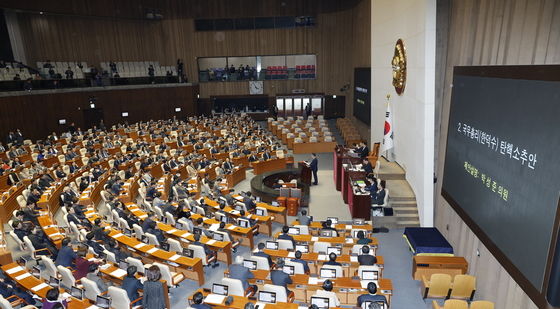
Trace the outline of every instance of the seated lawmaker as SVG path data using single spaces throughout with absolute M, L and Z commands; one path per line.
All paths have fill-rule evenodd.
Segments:
M 357 300 L 357 304 L 359 308 L 363 303 L 368 301 L 373 302 L 378 302 L 382 301 L 386 303 L 387 303 L 387 298 L 383 295 L 377 294 L 377 285 L 373 282 L 369 282 L 367 286 L 368 294 L 360 295 Z
M 300 225 L 308 225 L 313 221 L 313 217 L 311 216 L 307 216 L 307 211 L 302 209 L 300 217 L 299 215 L 298 217 L 298 221 Z
M 361 248 L 361 253 L 358 257 L 358 261 L 360 265 L 374 265 L 377 263 L 377 259 L 375 256 L 368 254 L 370 253 L 370 249 L 369 246 L 365 245 Z
M 242 256 L 238 255 L 235 259 L 235 263 L 230 265 L 229 268 L 229 278 L 240 280 L 242 283 L 244 292 L 245 291 L 247 291 L 250 286 L 248 280 L 254 278 L 254 274 L 250 271 L 250 269 L 242 265 L 244 260 Z
M 321 235 L 323 231 L 328 231 L 330 232 L 332 237 L 338 237 L 338 231 L 334 228 L 332 226 L 332 222 L 330 219 L 323 222 L 320 232 Z
M 72 247 L 70 246 L 71 240 L 71 239 L 67 237 L 62 240 L 62 241 L 60 250 L 55 261 L 55 265 L 60 266 L 58 265 L 65 267 L 73 267 L 74 261 L 77 257 L 77 255 L 74 251 Z
M 365 233 L 362 231 L 358 231 L 357 236 L 358 240 L 357 240 L 356 244 L 367 244 L 371 243 L 372 240 L 368 238 L 365 237 Z
M 294 238 L 290 235 L 288 234 L 289 228 L 289 227 L 285 225 L 282 229 L 282 235 L 281 233 L 278 237 L 278 239 L 282 239 L 291 241 L 292 245 L 292 248 L 295 248 L 295 243 Z
M 137 267 L 133 265 L 128 266 L 126 270 L 127 274 L 122 282 L 121 288 L 125 290 L 131 302 L 139 298 L 138 290 L 143 290 L 143 285 L 141 281 L 135 276 L 137 272 Z
M 333 252 L 332 251 L 329 255 L 329 261 L 323 263 L 323 265 L 341 266 L 341 263 L 337 262 L 336 263 L 337 255 Z
M 200 292 L 196 292 L 193 296 L 192 301 L 193 303 L 189 306 L 195 309 L 212 309 L 213 307 L 204 303 L 203 304 L 204 297 L 202 293 Z
M 273 285 L 282 286 L 286 289 L 286 295 L 290 295 L 291 291 L 288 290 L 287 285 L 292 283 L 293 282 L 291 278 L 288 274 L 283 271 L 284 261 L 283 259 L 279 259 L 277 262 L 275 269 L 270 272 L 270 277 Z
M 327 298 L 330 300 L 334 300 L 334 303 L 329 302 L 329 307 L 339 307 L 340 305 L 340 301 L 337 296 L 335 292 L 332 291 L 334 286 L 332 281 L 328 279 L 323 282 L 322 288 L 324 289 L 320 290 L 317 290 L 314 296 L 322 297 Z
M 290 260 L 293 262 L 300 263 L 303 265 L 304 271 L 307 274 L 311 273 L 310 272 L 309 266 L 307 261 L 302 259 L 302 252 L 298 250 L 295 253 L 295 258 Z
M 257 245 L 258 250 L 259 251 L 253 254 L 253 255 L 267 258 L 269 265 L 269 267 L 272 267 L 273 263 L 271 258 L 268 254 L 264 252 L 265 246 L 265 244 L 261 242 Z

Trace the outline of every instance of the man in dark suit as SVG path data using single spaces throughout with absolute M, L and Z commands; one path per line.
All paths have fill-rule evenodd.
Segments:
M 370 250 L 369 246 L 365 245 L 366 246 L 363 246 L 361 250 L 362 252 L 363 253 L 358 256 L 358 261 L 360 265 L 375 265 L 377 262 L 377 258 L 374 256 L 369 254 Z
M 301 263 L 303 265 L 305 274 L 309 274 L 310 272 L 310 268 L 309 270 L 308 262 L 305 260 L 301 259 L 302 255 L 302 252 L 298 250 L 298 251 L 295 252 L 295 259 L 290 260 L 293 262 Z
M 311 216 L 307 216 L 307 211 L 302 209 L 300 217 L 299 215 L 298 217 L 298 221 L 300 225 L 308 225 L 313 221 Z
M 320 231 L 320 235 L 322 231 L 330 231 L 332 237 L 338 237 L 338 231 L 334 228 L 330 225 L 332 225 L 332 221 L 330 220 L 326 220 L 326 221 L 322 223 L 322 227 Z
M 251 162 L 258 161 L 258 158 L 254 152 L 249 156 L 248 161 Z
M 372 174 L 373 172 L 373 168 L 370 161 L 367 158 L 363 160 L 362 167 L 366 174 L 367 175 Z
M 282 229 L 282 235 L 281 233 L 278 237 L 278 239 L 282 239 L 291 241 L 292 243 L 292 247 L 295 248 L 295 243 L 294 238 L 290 235 L 288 234 L 289 228 L 289 227 L 285 225 Z
M 365 294 L 358 297 L 357 302 L 358 307 L 361 307 L 362 303 L 369 301 L 374 302 L 378 302 L 382 301 L 386 303 L 387 301 L 385 296 L 383 295 L 377 294 L 377 285 L 373 282 L 369 282 L 367 286 L 368 292 L 370 294 Z
M 331 265 L 336 266 L 340 266 L 342 265 L 338 262 L 336 262 L 337 255 L 333 252 L 332 251 L 329 255 L 329 261 L 323 263 L 323 265 Z
M 265 244 L 261 242 L 262 243 L 259 243 L 257 247 L 259 251 L 252 255 L 259 256 L 267 258 L 269 265 L 269 267 L 273 265 L 271 257 L 263 251 L 265 248 Z
M 202 247 L 204 250 L 206 255 L 209 256 L 215 256 L 216 258 L 214 263 L 212 266 L 213 269 L 219 265 L 217 261 L 217 253 L 209 249 L 209 247 L 205 244 L 200 242 L 200 234 L 194 234 L 194 240 L 193 245 L 197 245 Z
M 126 270 L 127 274 L 122 283 L 121 288 L 125 290 L 131 302 L 139 298 L 138 290 L 143 290 L 143 285 L 140 280 L 135 277 L 135 275 L 137 271 L 137 267 L 135 266 L 129 266 Z
M 41 230 L 41 226 L 37 225 L 32 229 L 32 234 L 28 236 L 28 237 L 32 244 L 35 250 L 47 249 L 51 253 L 53 257 L 57 257 L 58 251 L 54 245 L 50 242 Z M 39 255 L 48 255 L 47 251 L 36 252 Z
M 381 180 L 377 191 L 373 192 L 371 192 L 371 198 L 372 204 L 377 205 L 383 205 L 386 193 L 385 188 L 386 185 L 384 180 Z
M 249 284 L 248 280 L 254 278 L 254 274 L 247 267 L 243 266 L 243 257 L 239 255 L 239 256 L 236 257 L 235 263 L 230 265 L 229 270 L 229 277 L 233 279 L 237 279 L 241 281 L 243 286 L 243 288 L 245 291 L 249 288 Z
M 58 266 L 68 267 L 72 267 L 74 263 L 74 261 L 77 257 L 76 253 L 70 245 L 71 239 L 69 238 L 64 238 L 62 241 L 61 247 L 54 263 Z
M 28 231 L 25 230 L 24 231 L 22 222 L 18 220 L 14 220 L 12 223 L 13 231 L 21 241 L 23 241 L 23 237 L 28 235 Z
M 313 185 L 317 185 L 318 183 L 317 170 L 318 172 L 318 161 L 317 157 L 315 153 L 312 153 L 312 159 L 309 165 L 311 169 L 313 176 L 314 182 L 313 180 Z
M 263 155 L 263 160 L 265 160 L 265 161 L 270 159 L 271 157 L 270 153 L 266 150 Z
M 97 255 L 98 255 L 102 254 L 105 248 L 100 244 L 94 240 L 94 234 L 91 232 L 86 235 L 86 244 L 87 246 L 92 248 Z
M 40 191 L 39 193 L 38 189 L 33 189 L 31 193 L 28 195 L 27 202 L 29 204 L 34 204 L 38 202 L 41 196 Z
M 247 211 L 251 212 L 252 210 L 256 208 L 256 204 L 254 200 L 253 201 L 251 192 L 247 192 L 244 197 L 243 202 L 244 203 L 247 210 Z
M 286 290 L 286 294 L 289 296 L 291 292 L 288 290 L 287 285 L 292 283 L 292 279 L 291 278 L 288 274 L 283 271 L 284 262 L 281 258 L 277 262 L 275 270 L 271 271 L 270 276 L 273 285 L 283 286 Z

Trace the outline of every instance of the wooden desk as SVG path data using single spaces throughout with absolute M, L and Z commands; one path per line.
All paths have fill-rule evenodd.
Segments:
M 342 268 L 344 273 L 344 276 L 349 277 L 353 277 L 359 266 L 359 263 L 356 256 L 351 256 L 347 254 L 344 254 L 337 257 L 336 261 L 342 264 Z M 324 254 L 324 256 L 314 252 L 311 252 L 302 254 L 302 259 L 308 261 L 311 274 L 318 274 L 320 269 L 324 262 L 328 261 L 328 255 Z M 274 258 L 283 258 L 283 259 L 295 257 L 295 253 L 287 250 L 276 250 L 264 249 L 264 252 L 268 254 Z M 382 271 L 384 267 L 384 260 L 383 256 L 377 255 L 377 264 Z
M 353 238 L 347 238 L 342 236 L 336 237 L 324 237 L 308 235 L 291 235 L 294 239 L 294 241 L 299 242 L 306 242 L 312 245 L 316 242 L 325 242 L 330 243 L 334 245 L 341 245 L 344 251 L 344 247 L 350 248 L 357 244 L 357 239 Z M 373 247 L 378 247 L 378 240 L 374 237 L 369 237 L 372 241 L 368 244 Z M 278 231 L 275 235 L 276 238 L 282 233 Z
M 65 237 L 64 232 L 60 230 L 60 229 L 56 223 L 54 223 L 50 216 L 46 215 L 38 217 L 38 222 L 42 229 L 45 234 L 54 245 L 60 250 L 62 239 L 66 238 Z
M 218 253 L 218 260 L 228 263 L 226 264 L 228 265 L 232 263 L 231 248 L 231 242 L 221 241 L 216 241 L 208 238 L 202 235 L 200 241 L 201 242 L 209 246 L 210 249 Z M 170 225 L 166 224 L 162 222 L 156 221 L 158 228 L 167 234 L 167 236 L 172 236 L 176 239 L 183 243 L 189 243 L 194 242 L 194 235 L 188 231 L 177 229 Z M 148 214 L 139 208 L 136 204 L 132 203 L 124 204 L 128 210 L 141 221 L 142 221 L 148 217 Z
M 336 146 L 336 142 L 307 142 L 303 143 L 293 143 L 293 153 L 296 154 L 319 153 L 327 153 L 333 151 L 333 150 Z
M 352 218 L 361 218 L 366 220 L 370 220 L 371 214 L 371 196 L 369 190 L 364 193 L 355 190 L 359 190 L 359 187 L 353 184 L 356 181 L 361 180 L 365 181 L 365 175 L 358 174 L 350 177 L 347 184 L 348 188 L 347 190 L 348 194 L 348 205 Z
M 2 222 L 6 223 L 10 220 L 13 215 L 13 211 L 20 208 L 20 207 L 17 201 L 17 197 L 22 194 L 23 190 L 30 184 L 29 180 L 25 180 L 17 186 L 13 186 L 6 192 L 2 193 L 2 199 L 0 205 L 0 218 Z
M 433 274 L 448 274 L 453 277 L 459 274 L 466 274 L 468 270 L 468 263 L 464 257 L 426 256 L 413 256 L 412 275 L 415 280 L 422 280 L 422 276 L 426 276 L 428 278 Z
M 363 294 L 367 294 L 367 289 L 362 288 L 359 278 L 351 277 L 341 277 L 332 280 L 334 286 L 333 290 L 337 295 L 342 305 L 355 306 L 357 303 L 357 298 Z M 288 285 L 288 289 L 294 292 L 296 300 L 309 303 L 311 298 L 317 290 L 322 290 L 322 285 L 324 280 L 319 279 L 317 283 L 309 281 L 312 276 L 304 274 L 291 275 L 292 283 Z M 392 280 L 385 278 L 378 279 L 378 294 L 384 295 L 390 304 L 390 298 L 393 292 Z M 271 283 L 270 276 L 270 272 L 265 270 L 252 271 L 254 278 L 249 280 L 250 283 L 260 285 Z
M 264 161 L 256 161 L 251 163 L 251 164 L 253 168 L 253 173 L 256 175 L 266 172 L 283 169 L 287 168 L 286 167 L 286 159 L 284 158 L 275 158 L 277 159 L 272 159 Z
M 241 245 L 247 246 L 252 249 L 254 249 L 254 231 L 258 230 L 258 226 L 251 228 L 245 228 L 232 224 L 227 223 L 225 227 L 231 234 L 235 241 L 239 241 Z M 191 220 L 195 221 L 202 217 L 204 225 L 220 224 L 220 222 L 213 218 L 208 218 L 203 216 L 199 214 L 191 214 Z
M 372 231 L 373 227 L 371 224 L 358 225 L 338 223 L 334 227 L 341 236 L 353 237 L 354 236 L 350 234 L 353 229 L 361 229 L 370 232 Z M 318 221 L 313 221 L 308 225 L 311 235 L 318 235 L 321 228 L 322 230 L 322 223 Z M 298 225 L 300 224 L 298 220 L 292 221 L 292 225 Z
M 232 173 L 226 175 L 226 177 L 227 183 L 229 188 L 232 188 L 240 182 L 246 179 L 246 168 L 242 166 L 238 167 L 236 166 L 233 171 Z
M 272 228 L 271 224 L 272 220 L 271 216 L 258 216 L 254 214 L 246 214 L 247 218 L 255 220 L 258 222 L 258 229 L 260 233 L 267 234 L 268 236 L 272 236 Z M 228 215 L 234 218 L 240 217 L 240 212 L 229 206 L 225 206 L 224 210 Z M 204 197 L 205 203 L 212 208 L 209 209 L 215 211 L 219 210 L 219 203 L 206 197 Z
M 245 305 L 249 302 L 256 303 L 256 299 L 250 299 L 246 297 L 238 296 L 232 296 L 233 300 L 231 304 L 225 306 L 225 300 L 221 303 L 214 303 L 206 302 L 204 303 L 214 306 L 212 307 L 223 308 L 244 309 Z M 273 304 L 266 304 L 263 309 L 298 309 L 298 304 L 294 303 L 277 303 Z M 211 292 L 201 289 L 200 289 L 195 292 L 201 292 L 205 298 Z M 192 296 L 189 298 L 192 299 Z
M 26 268 L 16 263 L 11 263 L 6 265 L 2 265 L 1 269 L 6 273 L 6 275 L 24 289 L 29 291 L 41 298 L 45 298 L 47 292 L 52 288 L 43 280 L 35 277 L 29 273 Z M 82 309 L 87 308 L 93 304 L 90 301 L 86 299 L 80 301 L 72 297 L 68 303 L 68 309 Z M 32 289 L 42 284 L 45 285 L 36 291 Z M 60 292 L 65 292 L 62 288 Z

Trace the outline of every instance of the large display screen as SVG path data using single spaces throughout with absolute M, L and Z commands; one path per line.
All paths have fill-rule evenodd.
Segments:
M 535 66 L 535 71 L 543 70 L 541 75 L 533 71 L 527 66 L 517 67 L 464 67 L 455 68 L 452 93 L 443 182 L 443 195 L 472 226 L 481 239 L 488 241 L 508 260 L 503 263 L 513 265 L 535 289 L 541 292 L 543 287 L 551 243 L 553 239 L 560 192 L 560 82 L 546 76 L 560 76 L 560 66 Z
M 354 77 L 354 92 L 353 113 L 356 118 L 368 125 L 370 125 L 371 111 L 371 106 L 370 102 L 371 94 L 371 68 L 355 68 Z

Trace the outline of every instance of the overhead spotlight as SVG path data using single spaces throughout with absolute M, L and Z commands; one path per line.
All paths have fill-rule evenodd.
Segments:
M 40 11 L 39 14 L 42 15 L 45 13 L 42 11 Z

